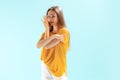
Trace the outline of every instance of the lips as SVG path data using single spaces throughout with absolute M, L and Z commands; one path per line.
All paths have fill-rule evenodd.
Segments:
M 53 25 L 54 23 L 55 22 L 50 22 L 50 25 Z

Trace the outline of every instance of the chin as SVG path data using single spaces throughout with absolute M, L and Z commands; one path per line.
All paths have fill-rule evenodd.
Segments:
M 54 24 L 49 24 L 52 26 L 54 26 Z

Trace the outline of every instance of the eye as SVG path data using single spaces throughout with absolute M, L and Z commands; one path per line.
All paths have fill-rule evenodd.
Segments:
M 56 16 L 52 15 L 47 15 L 47 18 L 54 18 Z
M 51 16 L 53 18 L 56 16 L 53 16 L 55 15 Z

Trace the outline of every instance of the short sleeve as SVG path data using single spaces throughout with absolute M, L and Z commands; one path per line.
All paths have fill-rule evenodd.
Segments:
M 64 41 L 61 42 L 65 43 L 69 43 L 70 35 L 69 31 L 65 28 L 64 28 L 60 30 L 59 33 L 59 34 L 64 36 Z
M 40 40 L 44 39 L 44 34 L 46 33 L 42 33 L 41 37 L 40 35 Z

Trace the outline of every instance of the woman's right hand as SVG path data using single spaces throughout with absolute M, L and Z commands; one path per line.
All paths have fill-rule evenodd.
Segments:
M 46 30 L 49 30 L 49 24 L 47 18 L 47 16 L 44 16 L 42 21 L 43 21 L 44 26 Z
M 49 37 L 49 24 L 47 18 L 47 16 L 44 16 L 42 22 L 43 20 L 43 22 L 45 29 L 45 36 L 44 37 L 45 39 Z

